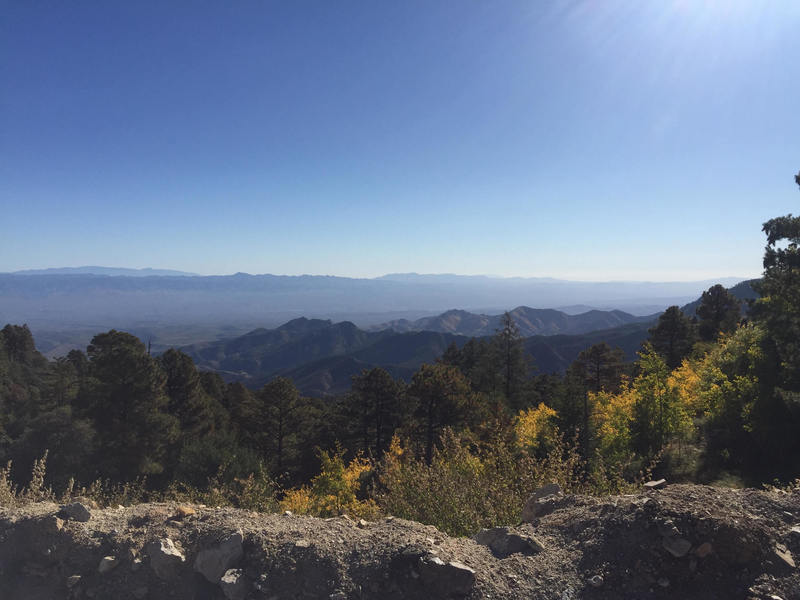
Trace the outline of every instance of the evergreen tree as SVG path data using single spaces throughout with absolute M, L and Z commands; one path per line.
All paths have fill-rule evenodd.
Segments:
M 624 360 L 624 352 L 618 348 L 611 348 L 607 343 L 603 342 L 594 345 L 581 352 L 568 369 L 565 403 L 570 404 L 565 409 L 565 414 L 574 417 L 580 413 L 580 424 L 577 428 L 580 432 L 580 444 L 583 455 L 588 457 L 591 444 L 592 433 L 590 428 L 592 407 L 590 405 L 590 392 L 596 393 L 602 390 L 614 393 L 618 389 L 623 370 Z M 576 428 L 574 423 L 568 423 L 568 429 Z
M 716 284 L 702 294 L 700 305 L 697 309 L 697 316 L 699 320 L 698 327 L 699 336 L 702 340 L 711 342 L 715 341 L 720 333 L 730 333 L 735 330 L 741 316 L 741 302 L 721 285 Z
M 531 371 L 530 359 L 525 353 L 522 336 L 510 313 L 505 312 L 501 321 L 501 327 L 492 339 L 491 346 L 492 356 L 494 360 L 494 369 L 501 386 L 501 390 L 505 397 L 507 404 L 514 413 L 526 406 L 525 390 Z
M 678 306 L 670 306 L 659 317 L 657 325 L 649 330 L 650 336 L 649 341 L 655 351 L 661 355 L 670 370 L 677 368 L 685 357 L 690 353 L 695 341 L 695 333 L 693 324 L 683 313 Z
M 206 393 L 191 357 L 176 349 L 169 349 L 157 359 L 166 375 L 165 391 L 169 399 L 168 412 L 180 419 L 181 435 L 189 438 L 211 434 L 216 428 L 215 415 L 216 411 L 212 405 L 212 400 Z
M 439 364 L 430 365 L 425 364 L 414 374 L 408 393 L 416 402 L 415 421 L 417 425 L 418 437 L 422 442 L 427 463 L 431 463 L 434 445 L 445 427 L 457 427 L 469 422 L 477 409 L 474 396 L 466 379 L 458 369 L 449 365 Z
M 402 384 L 394 380 L 388 372 L 381 367 L 361 371 L 362 373 L 352 377 L 352 389 L 347 399 L 350 415 L 353 422 L 358 424 L 359 447 L 366 453 L 377 457 L 387 448 L 395 429 L 401 425 L 405 416 L 405 409 Z
M 112 330 L 95 336 L 88 347 L 90 381 L 76 402 L 83 407 L 82 414 L 91 420 L 97 435 L 97 453 L 94 461 L 99 475 L 120 481 L 131 480 L 141 475 L 155 475 L 164 472 L 169 447 L 178 438 L 178 419 L 167 412 L 169 400 L 164 391 L 166 376 L 156 360 L 150 357 L 145 346 L 135 337 L 127 333 Z

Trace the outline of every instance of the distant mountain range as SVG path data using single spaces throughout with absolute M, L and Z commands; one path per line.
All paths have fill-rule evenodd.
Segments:
M 499 328 L 501 315 L 476 314 L 460 310 L 451 310 L 436 316 L 411 321 L 403 319 L 390 322 L 384 328 L 376 327 L 366 331 L 349 322 L 301 318 L 295 319 L 275 329 L 259 328 L 236 338 L 192 345 L 183 348 L 200 368 L 217 371 L 228 380 L 240 381 L 251 387 L 259 387 L 277 375 L 288 376 L 305 395 L 320 396 L 344 393 L 350 388 L 351 377 L 364 369 L 381 366 L 394 376 L 408 380 L 421 364 L 431 362 L 440 356 L 452 342 L 461 347 L 472 337 L 489 337 Z M 510 312 L 525 339 L 524 348 L 533 357 L 536 370 L 541 373 L 564 372 L 582 350 L 601 342 L 623 349 L 627 360 L 634 360 L 659 315 L 639 317 L 620 311 L 589 311 L 574 316 L 561 311 L 536 309 L 522 306 Z M 747 281 L 730 289 L 732 293 L 743 300 L 756 296 Z M 687 314 L 697 308 L 694 302 L 682 307 Z
M 381 365 L 398 377 L 409 377 L 422 363 L 435 361 L 452 341 L 462 346 L 469 338 L 434 332 L 397 333 L 390 330 L 372 332 L 361 330 L 350 322 L 334 323 L 328 320 L 297 318 L 275 329 L 258 329 L 232 339 L 192 345 L 182 348 L 200 368 L 218 371 L 226 380 L 240 381 L 250 386 L 260 386 L 278 374 L 292 378 L 304 393 L 322 395 L 349 390 L 350 377 L 365 368 Z
M 500 315 L 478 315 L 462 311 L 449 311 L 436 317 L 415 322 L 420 328 L 426 324 L 448 330 L 414 330 L 398 331 L 393 328 L 365 331 L 350 322 L 333 323 L 329 320 L 297 318 L 275 329 L 261 328 L 231 339 L 191 345 L 182 348 L 200 368 L 217 371 L 226 379 L 257 387 L 278 375 L 289 376 L 303 393 L 317 396 L 341 393 L 349 389 L 351 377 L 366 368 L 381 366 L 394 376 L 409 379 L 422 363 L 435 361 L 452 342 L 461 347 L 472 337 L 486 337 L 494 334 L 500 321 Z M 574 317 L 560 311 L 519 307 L 510 313 L 526 335 L 525 346 L 534 358 L 539 372 L 562 372 L 582 350 L 596 341 L 605 340 L 624 349 L 632 360 L 655 317 L 644 318 L 617 311 L 591 311 Z M 546 334 L 527 337 L 531 330 Z M 559 331 L 573 335 L 547 335 Z
M 608 329 L 631 323 L 652 322 L 658 315 L 636 316 L 617 310 L 608 311 L 590 310 L 576 315 L 553 309 L 538 309 L 521 306 L 509 311 L 523 338 L 535 335 L 580 334 L 602 329 Z M 426 317 L 413 321 L 401 319 L 374 326 L 372 330 L 390 329 L 397 332 L 422 331 L 432 331 L 477 337 L 490 336 L 502 327 L 502 315 L 475 314 L 467 311 L 454 309 L 436 316 Z
M 63 331 L 78 326 L 99 329 L 161 325 L 242 326 L 276 325 L 299 316 L 352 320 L 360 326 L 369 326 L 384 322 L 400 314 L 412 320 L 456 307 L 473 312 L 498 313 L 516 306 L 547 308 L 580 304 L 602 309 L 617 309 L 639 316 L 651 314 L 669 305 L 690 302 L 716 281 L 674 282 L 579 282 L 542 278 L 501 278 L 449 275 L 392 275 L 371 279 L 303 275 L 299 276 L 258 275 L 192 276 L 161 271 L 112 269 L 103 267 L 83 267 L 75 269 L 57 269 L 0 275 L 0 320 L 17 323 L 28 323 L 34 331 Z M 723 285 L 732 285 L 741 280 L 721 279 Z
M 140 269 L 93 266 L 83 266 L 81 267 L 68 267 L 24 270 L 12 272 L 11 275 L 88 275 L 118 276 L 137 277 L 160 276 L 197 276 L 197 274 L 175 270 L 144 268 Z

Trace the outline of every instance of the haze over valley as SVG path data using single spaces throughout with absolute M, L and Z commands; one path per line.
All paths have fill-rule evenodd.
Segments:
M 740 278 L 687 282 L 587 282 L 542 278 L 504 278 L 476 276 L 404 274 L 365 279 L 328 276 L 292 276 L 235 274 L 224 276 L 195 276 L 177 271 L 119 270 L 100 266 L 0 274 L 0 321 L 29 324 L 42 351 L 51 356 L 63 355 L 72 348 L 84 348 L 96 332 L 113 328 L 131 331 L 151 342 L 156 350 L 239 335 L 260 327 L 275 327 L 296 317 L 352 321 L 361 328 L 390 328 L 398 331 L 427 330 L 475 335 L 491 335 L 497 327 L 497 315 L 519 306 L 562 310 L 567 313 L 620 310 L 637 316 L 654 315 L 673 303 L 681 305 L 697 298 L 702 291 L 715 283 L 734 285 Z M 436 316 L 451 309 L 496 315 L 471 328 L 447 326 L 456 314 L 426 322 L 418 319 Z M 559 325 L 540 331 L 520 323 L 526 334 L 577 333 L 575 326 Z M 594 328 L 607 328 L 623 323 L 611 316 Z

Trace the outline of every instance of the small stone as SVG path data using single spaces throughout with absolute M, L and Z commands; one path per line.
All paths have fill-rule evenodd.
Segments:
M 83 504 L 91 509 L 98 509 L 100 508 L 99 504 L 95 500 L 85 496 L 78 496 L 73 498 L 73 502 L 78 502 Z
M 663 537 L 672 537 L 680 535 L 680 532 L 673 522 L 673 521 L 668 519 L 668 520 L 658 523 L 657 527 L 660 535 Z
M 140 569 L 143 563 L 141 559 L 137 557 L 132 560 L 131 567 L 131 571 L 136 572 Z
M 776 545 L 773 550 L 773 557 L 779 565 L 787 567 L 794 569 L 796 566 L 795 562 L 790 552 L 784 546 L 780 545 Z
M 147 547 L 147 551 L 150 558 L 150 565 L 158 576 L 163 579 L 167 579 L 175 575 L 175 568 L 185 562 L 185 557 L 175 546 L 173 541 L 168 537 L 148 543 Z
M 80 582 L 81 578 L 81 576 L 76 574 L 71 576 L 67 578 L 66 583 L 67 588 L 71 589 L 72 588 Z
M 365 520 L 362 518 L 357 522 L 357 526 L 362 529 L 368 527 L 369 523 Z
M 183 519 L 189 516 L 196 514 L 195 509 L 189 506 L 185 505 L 179 505 L 176 510 L 176 516 L 181 519 Z
M 62 505 L 60 513 L 68 520 L 72 520 L 80 522 L 88 522 L 91 517 L 91 512 L 87 506 L 79 502 L 74 502 L 63 506 Z
M 108 573 L 118 566 L 118 560 L 113 556 L 106 556 L 101 559 L 98 568 L 98 573 L 103 574 Z
M 666 486 L 666 479 L 660 479 L 658 480 L 652 480 L 645 483 L 643 485 L 644 488 L 650 490 L 660 489 Z
M 671 554 L 676 558 L 680 558 L 686 555 L 689 551 L 691 547 L 691 543 L 687 539 L 676 537 L 667 537 L 662 539 L 662 546 Z
M 54 532 L 58 532 L 62 530 L 64 525 L 64 521 L 56 515 L 53 515 L 47 519 L 47 525 L 50 530 Z
M 295 548 L 308 548 L 312 545 L 311 544 L 308 540 L 301 538 L 294 543 Z
M 248 591 L 247 581 L 240 569 L 228 569 L 221 578 L 219 584 L 221 589 L 227 600 L 244 600 Z
M 283 514 L 288 517 L 293 516 L 293 515 L 292 511 L 288 510 L 285 510 Z
M 590 585 L 591 585 L 596 588 L 602 587 L 604 583 L 604 578 L 600 575 L 593 575 L 589 580 Z
M 699 558 L 704 558 L 713 552 L 712 544 L 708 542 L 704 542 L 694 550 L 694 554 Z

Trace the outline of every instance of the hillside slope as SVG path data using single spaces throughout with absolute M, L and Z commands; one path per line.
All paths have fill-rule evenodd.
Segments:
M 598 330 L 609 329 L 631 323 L 649 322 L 655 319 L 657 315 L 637 316 L 618 310 L 590 310 L 576 314 L 570 314 L 556 309 L 537 309 L 524 306 L 519 306 L 509 312 L 523 338 L 535 335 L 555 335 L 559 334 L 576 335 Z M 453 309 L 436 316 L 426 317 L 413 321 L 402 319 L 389 322 L 369 328 L 374 330 L 391 329 L 398 332 L 431 331 L 477 337 L 491 336 L 502 327 L 502 314 L 488 315 Z
M 60 519 L 57 504 L 41 503 L 0 512 L 0 596 L 5 600 L 65 600 L 73 598 L 255 600 L 267 599 L 384 600 L 467 598 L 555 600 L 574 599 L 799 599 L 800 577 L 793 561 L 800 551 L 800 493 L 736 490 L 690 485 L 676 485 L 642 494 L 601 498 L 565 496 L 554 509 L 534 521 L 485 535 L 495 540 L 491 549 L 469 538 L 452 538 L 429 526 L 394 518 L 358 523 L 344 517 L 327 519 L 258 513 L 227 508 L 196 507 L 182 515 L 175 504 L 148 504 L 90 511 L 87 522 Z

